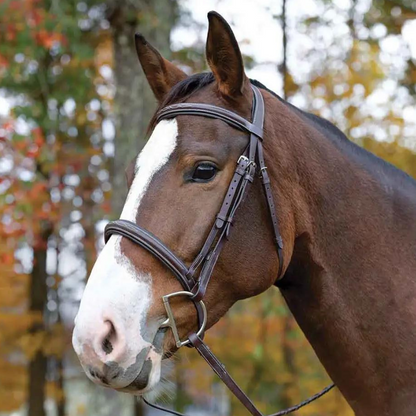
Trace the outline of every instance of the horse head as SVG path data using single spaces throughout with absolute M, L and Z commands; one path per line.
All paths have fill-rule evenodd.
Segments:
M 219 220 L 218 211 L 224 205 L 235 174 L 237 162 L 249 144 L 250 134 L 218 118 L 196 117 L 188 113 L 158 119 L 157 114 L 173 104 L 182 103 L 203 104 L 230 111 L 236 120 L 250 120 L 253 106 L 253 90 L 244 70 L 242 56 L 230 27 L 221 16 L 211 11 L 206 46 L 206 57 L 212 73 L 189 76 L 163 57 L 140 35 L 135 36 L 137 52 L 143 70 L 159 104 L 159 108 L 149 127 L 150 137 L 145 147 L 127 170 L 128 194 L 120 219 L 147 230 L 174 253 L 187 268 L 191 265 L 210 235 L 213 225 Z M 73 335 L 73 344 L 86 373 L 91 380 L 113 388 L 140 394 L 151 390 L 160 380 L 162 358 L 172 354 L 178 347 L 178 339 L 186 339 L 188 334 L 201 330 L 194 304 L 187 295 L 172 298 L 169 304 L 177 337 L 166 326 L 166 312 L 162 297 L 183 291 L 183 286 L 159 259 L 124 236 L 113 233 L 98 257 L 88 281 L 80 306 Z M 276 255 L 267 204 L 261 193 L 261 187 L 251 186 L 242 211 L 232 220 L 229 214 L 227 236 L 229 243 L 225 244 L 204 294 L 204 307 L 208 311 L 204 325 L 208 328 L 215 324 L 236 301 L 257 295 L 274 284 L 282 263 Z M 255 185 L 261 180 L 254 175 L 250 179 Z M 269 123 L 267 113 L 264 121 L 266 132 Z M 221 237 L 214 235 L 213 244 Z

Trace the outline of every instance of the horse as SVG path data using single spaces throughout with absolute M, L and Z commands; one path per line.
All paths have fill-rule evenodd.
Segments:
M 280 290 L 289 308 L 327 372 L 357 416 L 416 415 L 416 182 L 403 172 L 356 145 L 330 122 L 296 108 L 259 83 L 246 77 L 238 43 L 228 23 L 217 12 L 210 12 L 205 54 L 211 71 L 189 76 L 165 58 L 139 34 L 135 39 L 138 58 L 159 106 L 149 126 L 149 140 L 137 158 L 126 170 L 129 192 L 119 221 L 109 230 L 106 244 L 97 259 L 84 291 L 73 332 L 73 346 L 88 377 L 98 384 L 139 395 L 154 391 L 160 383 L 162 359 L 171 356 L 183 344 L 201 346 L 203 332 L 218 322 L 236 301 L 258 295 L 273 286 Z M 220 216 L 237 171 L 245 189 L 228 201 L 235 207 L 238 198 L 239 211 Z M 210 243 L 221 242 L 221 254 L 204 249 L 216 223 L 221 231 Z M 201 270 L 196 258 L 209 264 L 203 283 L 187 278 Z M 262 105 L 262 123 L 254 118 Z M 262 182 L 267 198 L 263 197 Z

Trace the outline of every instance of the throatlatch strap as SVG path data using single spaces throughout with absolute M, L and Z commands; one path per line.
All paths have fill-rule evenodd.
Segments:
M 274 241 L 275 243 L 279 261 L 278 279 L 282 278 L 283 264 L 284 259 L 283 256 L 283 241 L 280 233 L 279 224 L 278 218 L 276 213 L 276 209 L 270 183 L 270 180 L 265 163 L 263 151 L 263 147 L 262 143 L 258 143 L 258 159 L 262 181 L 264 191 L 272 224 L 274 236 Z

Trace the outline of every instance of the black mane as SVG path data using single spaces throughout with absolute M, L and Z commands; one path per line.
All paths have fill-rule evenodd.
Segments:
M 161 102 L 160 108 L 167 106 L 174 103 L 182 102 L 206 86 L 216 81 L 212 72 L 203 72 L 201 73 L 193 74 L 175 85 L 169 92 L 162 103 Z

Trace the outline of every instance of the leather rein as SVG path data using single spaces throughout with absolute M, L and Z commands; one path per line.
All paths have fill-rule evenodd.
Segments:
M 253 93 L 252 114 L 252 122 L 225 108 L 201 103 L 183 103 L 170 105 L 162 109 L 157 115 L 156 122 L 182 115 L 192 115 L 220 119 L 236 129 L 249 133 L 249 142 L 247 148 L 239 158 L 225 197 L 206 240 L 197 256 L 189 267 L 155 236 L 135 223 L 120 219 L 107 224 L 104 234 L 106 243 L 113 234 L 125 237 L 148 251 L 162 262 L 175 276 L 184 290 L 163 296 L 163 302 L 168 317 L 161 327 L 171 327 L 177 348 L 184 346 L 194 347 L 231 391 L 253 416 L 264 416 L 233 379 L 222 364 L 203 341 L 204 332 L 207 321 L 207 311 L 203 300 L 212 274 L 223 247 L 228 238 L 235 215 L 258 171 L 261 177 L 274 235 L 274 241 L 279 263 L 278 279 L 282 278 L 283 266 L 283 242 L 280 233 L 278 220 L 263 151 L 264 100 L 258 88 L 251 84 Z M 180 339 L 170 304 L 170 299 L 177 296 L 187 296 L 195 305 L 198 321 L 198 331 L 190 334 L 186 340 Z M 292 412 L 319 398 L 333 388 L 333 384 L 300 404 L 269 416 L 281 416 Z M 182 414 L 148 402 L 143 399 L 150 406 L 174 415 L 183 416 Z

